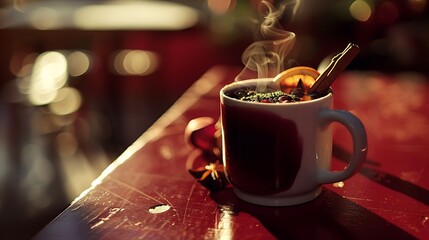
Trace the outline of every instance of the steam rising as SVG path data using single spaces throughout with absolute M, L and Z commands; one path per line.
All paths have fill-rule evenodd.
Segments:
M 236 81 L 255 78 L 266 78 L 273 77 L 285 69 L 284 62 L 286 57 L 291 50 L 295 41 L 295 33 L 284 30 L 279 22 L 279 19 L 282 15 L 286 7 L 285 3 L 277 9 L 270 3 L 262 0 L 261 8 L 263 8 L 265 15 L 260 26 L 261 40 L 255 42 L 248 47 L 244 52 L 242 56 L 242 60 L 245 65 L 245 67 L 241 73 L 236 77 Z M 295 6 L 294 13 L 295 11 L 297 6 Z

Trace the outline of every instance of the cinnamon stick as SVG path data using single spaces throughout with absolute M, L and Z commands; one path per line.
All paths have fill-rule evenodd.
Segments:
M 326 69 L 321 73 L 312 86 L 308 91 L 308 95 L 315 95 L 326 92 L 328 91 L 331 85 L 350 63 L 354 58 L 360 51 L 359 47 L 355 44 L 349 43 L 347 47 L 340 53 L 333 57 L 330 63 Z

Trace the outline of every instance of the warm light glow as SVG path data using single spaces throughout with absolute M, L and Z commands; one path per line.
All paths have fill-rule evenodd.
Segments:
M 350 6 L 349 10 L 351 15 L 357 20 L 363 22 L 367 21 L 371 16 L 372 14 L 372 10 L 370 5 L 366 2 L 362 0 L 355 0 Z
M 207 3 L 208 8 L 214 13 L 219 15 L 227 13 L 227 12 L 235 7 L 236 1 L 234 0 L 208 0 Z
M 68 87 L 66 87 L 58 90 L 56 98 L 49 104 L 49 108 L 51 112 L 57 115 L 67 115 L 73 113 L 77 111 L 81 105 L 82 101 L 81 95 L 77 89 Z
M 32 26 L 37 29 L 42 30 L 54 29 L 58 27 L 61 23 L 61 18 L 60 13 L 56 9 L 48 7 L 39 7 L 30 13 L 29 18 L 29 20 Z
M 144 75 L 148 75 L 155 71 L 158 65 L 158 58 L 156 54 L 152 52 L 148 51 L 138 50 L 123 50 L 118 52 L 114 58 L 114 68 L 116 72 L 122 75 L 138 75 L 142 76 Z
M 30 103 L 37 105 L 42 105 L 47 104 L 53 101 L 57 94 L 57 90 L 64 86 L 67 80 L 67 62 L 65 57 L 62 53 L 56 52 L 46 52 L 38 56 L 35 62 L 29 85 L 29 89 L 28 96 Z
M 67 58 L 68 62 L 68 71 L 70 75 L 75 77 L 80 76 L 84 74 L 89 70 L 91 63 L 91 61 L 89 55 L 84 52 L 80 51 L 75 51 L 71 53 L 70 53 Z
M 74 24 L 78 27 L 84 29 L 152 29 L 160 30 L 178 30 L 188 28 L 196 24 L 199 18 L 198 14 L 194 9 L 181 5 L 170 2 L 140 1 L 112 1 L 107 4 L 102 4 L 82 6 L 76 10 L 73 16 Z
M 408 0 L 408 5 L 409 3 L 410 8 L 417 12 L 422 12 L 426 9 L 428 2 L 427 0 Z
M 28 2 L 10 5 L 3 10 L 6 17 L 0 21 L 0 27 L 29 26 L 39 30 L 52 30 L 68 28 L 78 28 L 86 30 L 181 30 L 189 28 L 197 24 L 200 19 L 200 14 L 197 9 L 172 1 L 163 1 L 147 0 L 143 1 L 133 0 L 93 1 L 28 1 Z

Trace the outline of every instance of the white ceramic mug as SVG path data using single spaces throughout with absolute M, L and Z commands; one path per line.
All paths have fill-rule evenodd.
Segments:
M 273 84 L 272 79 L 255 79 L 236 82 L 223 87 L 220 92 L 222 132 L 222 156 L 227 177 L 232 185 L 237 196 L 243 200 L 255 204 L 269 206 L 283 206 L 299 204 L 309 201 L 317 197 L 321 192 L 323 184 L 342 181 L 354 175 L 365 160 L 367 151 L 367 142 L 365 129 L 360 120 L 352 114 L 343 110 L 332 110 L 333 96 L 332 91 L 325 96 L 313 100 L 290 103 L 268 103 L 248 102 L 229 97 L 228 93 L 257 84 Z M 352 157 L 348 165 L 343 171 L 330 171 L 333 139 L 331 122 L 337 122 L 345 126 L 351 134 L 353 141 L 353 152 Z

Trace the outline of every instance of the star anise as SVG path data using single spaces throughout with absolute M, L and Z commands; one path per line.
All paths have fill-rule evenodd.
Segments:
M 213 191 L 218 191 L 224 188 L 228 183 L 224 171 L 224 166 L 219 162 L 221 161 L 217 160 L 214 163 L 212 162 L 205 166 L 194 169 L 190 169 L 189 172 L 204 186 Z

